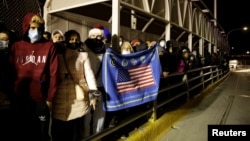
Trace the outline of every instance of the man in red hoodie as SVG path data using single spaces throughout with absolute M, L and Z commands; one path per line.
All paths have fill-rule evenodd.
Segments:
M 14 76 L 14 83 L 13 88 L 14 94 L 13 98 L 14 120 L 14 126 L 13 131 L 18 131 L 14 135 L 18 140 L 33 141 L 49 141 L 50 139 L 48 132 L 49 127 L 50 113 L 51 108 L 55 95 L 57 88 L 58 76 L 58 59 L 55 48 L 53 42 L 47 40 L 42 36 L 44 31 L 44 22 L 43 18 L 38 15 L 31 13 L 25 15 L 22 23 L 23 33 L 22 40 L 14 43 L 11 49 L 10 58 L 10 62 L 13 68 Z

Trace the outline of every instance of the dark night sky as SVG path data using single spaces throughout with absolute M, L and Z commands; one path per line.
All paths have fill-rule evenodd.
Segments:
M 230 33 L 228 39 L 229 37 L 229 42 L 232 48 L 233 46 L 235 50 L 231 50 L 231 52 L 240 53 L 245 53 L 248 49 L 250 52 L 250 5 L 248 4 L 248 0 L 237 0 L 239 1 L 233 0 L 217 0 L 217 20 L 218 24 L 222 26 L 226 33 L 227 33 L 232 30 L 238 28 L 242 28 L 247 25 L 248 29 L 249 30 L 245 31 L 237 30 Z M 213 4 L 214 4 L 214 0 L 203 0 L 203 2 L 207 4 L 207 6 L 212 9 L 210 9 L 212 13 L 214 13 Z

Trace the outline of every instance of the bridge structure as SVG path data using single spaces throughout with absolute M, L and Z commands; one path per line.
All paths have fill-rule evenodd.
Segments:
M 47 0 L 44 6 L 44 17 L 46 21 L 46 30 L 51 31 L 59 27 L 63 32 L 69 29 L 77 29 L 82 34 L 82 38 L 85 39 L 89 30 L 96 24 L 100 24 L 106 27 L 114 34 L 123 36 L 125 39 L 130 40 L 137 38 L 141 39 L 145 41 L 160 40 L 158 39 L 172 40 L 176 46 L 186 46 L 191 50 L 197 50 L 202 56 L 206 50 L 211 53 L 214 52 L 216 53 L 220 51 L 229 52 L 228 42 L 226 38 L 224 30 L 216 20 L 216 13 L 212 13 L 202 0 L 143 0 L 141 1 L 133 0 L 76 0 L 72 1 L 64 0 Z
M 202 0 L 75 0 L 71 1 L 67 0 L 46 0 L 43 6 L 42 13 L 46 23 L 46 30 L 51 32 L 55 29 L 59 29 L 64 32 L 71 29 L 74 29 L 80 32 L 82 40 L 86 39 L 88 35 L 88 31 L 93 28 L 94 25 L 99 24 L 108 28 L 113 35 L 123 36 L 126 40 L 131 40 L 135 38 L 139 38 L 145 41 L 157 41 L 161 39 L 170 40 L 174 42 L 174 46 L 186 46 L 191 50 L 197 50 L 203 57 L 205 52 L 216 53 L 224 52 L 229 53 L 229 47 L 224 30 L 216 20 L 216 14 L 210 12 Z M 207 66 L 184 73 L 174 74 L 169 77 L 178 77 L 185 78 L 180 83 L 168 85 L 167 87 L 161 87 L 159 94 L 164 96 L 164 100 L 159 99 L 147 105 L 147 109 L 129 117 L 120 124 L 113 128 L 107 129 L 100 133 L 91 136 L 82 140 L 106 140 L 110 141 L 115 140 L 134 140 L 138 141 L 143 140 L 159 140 L 166 132 L 170 128 L 175 128 L 167 125 L 172 125 L 179 118 L 175 112 L 169 119 L 169 113 L 176 104 L 184 103 L 203 93 L 204 90 L 210 90 L 210 86 L 216 86 L 230 76 L 229 70 L 225 72 L 218 66 Z M 191 77 L 189 76 L 195 72 L 195 76 Z M 177 91 L 181 87 L 183 91 Z M 166 126 L 158 126 L 164 124 Z M 168 117 L 166 122 L 166 117 Z
M 99 24 L 108 28 L 113 35 L 123 36 L 125 40 L 139 39 L 146 41 L 157 41 L 161 39 L 169 40 L 173 41 L 173 46 L 179 47 L 184 46 L 188 47 L 191 51 L 196 50 L 203 56 L 206 52 L 220 54 L 229 53 L 229 47 L 224 30 L 216 20 L 216 14 L 213 14 L 202 0 L 144 0 L 140 1 L 136 0 L 74 0 L 74 2 L 66 0 L 47 0 L 44 6 L 43 15 L 46 21 L 46 31 L 52 31 L 58 28 L 64 32 L 70 29 L 75 29 L 81 33 L 82 41 L 88 37 L 88 32 L 94 25 Z M 174 74 L 172 79 L 183 77 L 188 79 L 179 83 L 166 87 L 161 87 L 159 95 L 164 96 L 146 106 L 147 108 L 130 117 L 128 117 L 118 125 L 112 128 L 106 129 L 102 132 L 82 140 L 134 140 L 138 141 L 147 138 L 146 140 L 156 140 L 163 135 L 167 128 L 166 126 L 160 126 L 156 127 L 156 125 L 163 124 L 171 125 L 175 120 L 167 122 L 159 122 L 164 120 L 163 112 L 166 106 L 171 104 L 175 105 L 173 101 L 188 101 L 211 84 L 216 84 L 221 81 L 226 77 L 228 72 L 224 72 L 219 66 L 211 66 L 200 69 L 191 71 L 189 74 Z M 192 72 L 200 75 L 190 78 Z M 145 130 L 145 132 L 141 132 L 137 129 Z M 177 91 L 180 87 L 182 91 Z M 163 129 L 161 133 L 159 129 Z M 182 89 L 184 87 L 188 89 Z M 172 117 L 177 119 L 177 117 Z

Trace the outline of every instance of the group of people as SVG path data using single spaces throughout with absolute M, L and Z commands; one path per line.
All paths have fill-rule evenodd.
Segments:
M 98 133 L 104 129 L 105 113 L 102 107 L 104 95 L 104 90 L 102 84 L 100 71 L 101 67 L 102 57 L 106 49 L 106 45 L 111 39 L 111 35 L 105 27 L 99 25 L 92 28 L 89 32 L 88 38 L 84 41 L 81 41 L 80 33 L 75 30 L 69 30 L 64 33 L 59 30 L 55 30 L 51 33 L 45 32 L 44 19 L 39 15 L 32 13 L 27 13 L 24 17 L 22 24 L 23 31 L 21 39 L 12 43 L 9 34 L 4 30 L 0 30 L 0 40 L 1 64 L 6 71 L 1 71 L 1 76 L 4 76 L 1 81 L 6 87 L 1 87 L 1 94 L 6 95 L 6 100 L 10 100 L 11 117 L 11 121 L 10 125 L 11 131 L 15 136 L 10 136 L 12 140 L 43 141 L 59 141 L 63 140 L 72 141 L 77 141 L 86 137 L 92 134 Z M 86 93 L 82 99 L 77 99 L 75 85 L 79 84 L 80 88 L 85 88 Z
M 105 91 L 102 84 L 101 68 L 102 59 L 107 47 L 112 46 L 112 42 L 111 35 L 107 28 L 100 25 L 95 26 L 89 31 L 87 39 L 81 42 L 81 37 L 78 31 L 71 29 L 64 33 L 57 29 L 51 32 L 45 32 L 44 19 L 40 16 L 33 13 L 27 13 L 24 18 L 22 24 L 23 31 L 21 40 L 15 41 L 11 40 L 8 32 L 5 30 L 0 30 L 0 41 L 1 65 L 6 66 L 1 73 L 1 87 L 0 92 L 5 94 L 10 100 L 10 106 L 12 113 L 12 122 L 13 132 L 19 136 L 10 136 L 14 140 L 51 141 L 59 141 L 63 140 L 72 141 L 77 141 L 81 139 L 97 133 L 110 126 L 112 119 L 116 114 L 103 111 L 103 99 L 105 99 Z M 171 72 L 183 72 L 195 67 L 195 58 L 187 47 L 183 47 L 179 49 L 173 47 L 173 43 L 169 41 L 159 40 L 159 53 L 162 69 L 162 75 L 165 79 Z M 122 54 L 127 54 L 136 52 L 150 48 L 158 42 L 155 41 L 149 42 L 144 42 L 138 38 L 127 42 L 122 36 L 118 38 L 116 50 Z M 84 89 L 85 84 L 88 88 L 87 94 L 80 100 L 76 98 L 76 92 L 75 85 L 78 84 Z

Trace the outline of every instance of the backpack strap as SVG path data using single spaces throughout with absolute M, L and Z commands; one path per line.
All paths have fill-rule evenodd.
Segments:
M 78 83 L 77 82 L 74 78 L 69 68 L 68 64 L 66 60 L 66 52 L 68 51 L 66 51 L 62 54 L 64 63 L 67 70 L 68 75 L 69 75 L 74 82 L 74 83 Z
M 63 59 L 65 66 L 67 70 L 68 75 L 69 75 L 74 82 L 74 83 L 79 84 L 79 80 L 83 80 L 86 81 L 85 76 L 84 70 L 84 66 L 83 65 L 79 65 L 81 66 L 80 70 L 78 70 L 76 71 L 76 75 L 73 75 L 69 68 L 69 66 L 66 58 L 66 54 L 69 53 L 66 49 L 65 53 L 63 53 Z M 75 50 L 74 50 L 74 51 L 78 52 Z

